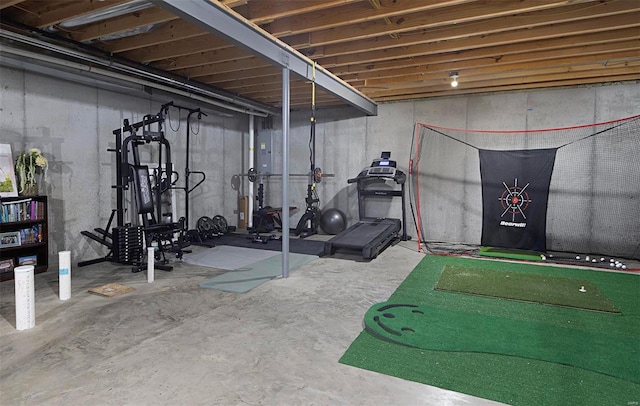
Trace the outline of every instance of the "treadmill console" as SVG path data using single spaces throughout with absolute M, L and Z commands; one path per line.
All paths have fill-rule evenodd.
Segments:
M 394 178 L 397 171 L 399 171 L 394 167 L 390 167 L 379 166 L 367 168 L 363 170 L 363 177 L 381 177 Z
M 374 159 L 374 160 L 370 166 L 373 167 L 385 167 L 396 168 L 396 161 L 392 160 L 390 160 L 390 152 L 382 152 L 381 156 L 382 157 L 378 159 Z
M 370 167 L 364 169 L 359 173 L 357 177 L 348 180 L 347 183 L 353 183 L 365 180 L 366 179 L 382 179 L 380 178 L 392 179 L 400 185 L 404 183 L 407 177 L 400 169 L 396 168 L 396 161 L 389 160 L 387 155 L 387 158 L 378 159 L 374 160 Z M 382 156 L 385 156 L 383 151 Z
M 348 179 L 348 183 L 354 183 L 367 180 L 365 179 L 379 179 L 383 178 L 395 180 L 394 181 L 399 184 L 403 184 L 406 180 L 406 176 L 404 172 L 396 168 L 390 167 L 370 167 L 368 168 L 364 168 L 356 178 Z
M 354 183 L 362 180 L 376 178 L 378 179 L 383 178 L 392 179 L 399 184 L 403 184 L 406 179 L 405 173 L 397 168 L 396 161 L 390 159 L 390 152 L 382 152 L 380 159 L 374 159 L 370 167 L 364 168 L 356 178 L 349 179 L 347 183 Z

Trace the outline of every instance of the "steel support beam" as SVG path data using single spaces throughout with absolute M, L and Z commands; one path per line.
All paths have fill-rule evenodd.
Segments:
M 282 169 L 283 178 L 282 179 L 282 237 L 282 277 L 287 279 L 289 272 L 289 219 L 289 156 L 290 150 L 289 146 L 290 108 L 290 71 L 286 68 L 282 68 L 282 116 L 283 148 L 282 152 L 283 156 Z
M 214 0 L 150 0 L 156 5 L 163 8 L 211 33 L 226 39 L 230 42 L 268 60 L 275 66 L 285 68 L 309 81 L 313 81 L 313 61 L 283 42 L 279 40 L 233 11 Z M 320 66 L 316 65 L 315 80 L 316 84 L 331 94 L 369 115 L 373 116 L 377 115 L 377 104 L 343 81 Z

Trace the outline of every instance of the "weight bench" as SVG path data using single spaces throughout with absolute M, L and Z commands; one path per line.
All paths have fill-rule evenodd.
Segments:
M 254 242 L 266 243 L 270 240 L 279 240 L 280 238 L 273 235 L 269 236 L 260 236 L 260 233 L 268 233 L 277 229 L 282 231 L 282 223 L 281 214 L 284 208 L 280 207 L 275 208 L 268 206 L 258 209 L 253 216 L 253 227 L 250 231 L 256 235 L 252 237 Z M 290 206 L 289 210 L 292 211 L 297 209 L 298 207 Z

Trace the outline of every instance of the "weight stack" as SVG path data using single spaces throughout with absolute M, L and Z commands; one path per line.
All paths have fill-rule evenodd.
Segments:
M 118 263 L 136 265 L 141 263 L 143 258 L 143 232 L 141 226 L 129 226 L 117 227 L 112 229 L 113 241 L 113 253 L 114 261 Z

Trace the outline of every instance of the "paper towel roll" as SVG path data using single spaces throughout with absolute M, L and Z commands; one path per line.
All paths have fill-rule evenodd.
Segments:
M 148 250 L 147 257 L 147 277 L 148 283 L 154 282 L 154 270 L 155 252 L 155 248 L 153 247 L 148 247 L 147 250 Z
M 16 312 L 16 330 L 25 330 L 35 327 L 35 296 L 34 265 L 26 265 L 14 268 L 15 294 Z
M 71 251 L 60 251 L 59 254 L 59 300 L 68 300 L 71 296 Z

